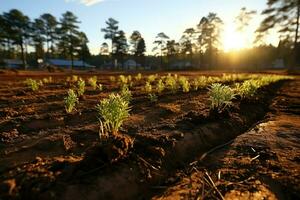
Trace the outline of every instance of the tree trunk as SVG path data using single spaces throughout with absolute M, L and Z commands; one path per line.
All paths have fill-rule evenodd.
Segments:
M 161 47 L 161 54 L 160 58 L 161 56 L 160 63 L 161 61 L 160 66 L 160 71 L 163 67 L 162 68 L 163 63 L 163 59 L 162 46 Z
M 73 50 L 73 46 L 72 33 L 70 36 L 70 45 L 71 43 L 70 47 L 71 59 L 71 69 L 73 72 L 74 64 L 74 59 Z
M 23 41 L 21 41 L 20 44 L 21 49 L 21 53 L 22 61 L 23 69 L 26 69 L 26 61 L 24 49 Z
M 293 50 L 294 54 L 293 58 L 294 62 L 292 62 L 292 66 L 291 64 L 290 69 L 292 69 L 294 64 L 295 64 L 299 61 L 296 59 L 298 59 L 297 55 L 298 47 L 297 49 L 298 43 L 298 38 L 299 30 L 299 26 L 300 10 L 300 0 L 298 0 L 297 7 L 297 16 L 296 29 L 294 43 L 294 48 Z

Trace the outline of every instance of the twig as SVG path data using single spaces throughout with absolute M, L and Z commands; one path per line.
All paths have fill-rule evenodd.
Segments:
M 207 155 L 212 153 L 213 152 L 226 146 L 230 144 L 235 140 L 233 139 L 228 142 L 217 146 L 208 151 L 203 154 L 202 155 L 199 160 L 202 161 Z
M 251 162 L 259 157 L 261 155 L 258 155 L 250 159 L 250 163 Z
M 218 190 L 215 184 L 208 173 L 206 171 L 205 173 L 208 177 L 210 181 L 214 188 L 220 196 L 222 200 L 224 200 L 224 198 L 220 191 Z
M 149 166 L 153 169 L 159 171 L 159 169 L 158 169 L 144 159 L 138 155 L 136 156 L 147 165 Z

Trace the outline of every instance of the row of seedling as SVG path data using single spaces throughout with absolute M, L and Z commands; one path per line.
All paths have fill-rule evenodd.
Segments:
M 211 110 L 214 110 L 220 113 L 222 112 L 231 106 L 232 106 L 232 101 L 236 98 L 234 97 L 239 96 L 243 99 L 252 99 L 257 93 L 259 89 L 272 83 L 279 82 L 277 81 L 290 79 L 292 78 L 287 76 L 283 76 L 267 75 L 269 76 L 257 77 L 256 77 L 252 79 L 246 80 L 242 83 L 236 83 L 233 88 L 230 87 L 226 85 L 224 85 L 220 83 L 213 83 L 209 88 L 209 94 L 208 92 L 210 102 L 210 106 Z
M 24 82 L 27 87 L 32 91 L 37 91 L 41 88 L 40 87 L 44 86 L 44 84 L 49 84 L 53 82 L 53 80 L 51 76 L 50 77 L 41 79 L 42 80 L 36 80 L 29 78 L 27 78 Z

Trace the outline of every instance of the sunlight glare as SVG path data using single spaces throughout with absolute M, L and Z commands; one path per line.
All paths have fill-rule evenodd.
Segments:
M 223 47 L 225 52 L 231 51 L 234 50 L 239 50 L 247 47 L 247 43 L 244 37 L 243 38 L 243 34 L 235 30 L 235 26 L 231 24 L 230 24 L 225 27 L 223 38 Z

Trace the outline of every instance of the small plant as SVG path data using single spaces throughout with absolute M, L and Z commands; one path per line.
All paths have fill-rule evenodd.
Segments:
M 115 76 L 110 76 L 109 78 L 112 83 L 114 83 L 116 80 Z
M 51 76 L 47 78 L 43 78 L 42 81 L 44 84 L 48 84 L 53 82 L 53 80 Z
M 129 102 L 125 100 L 118 94 L 110 94 L 109 97 L 102 100 L 100 102 L 96 107 L 97 110 L 100 118 L 99 120 L 100 122 L 100 127 L 99 134 L 101 139 L 104 137 L 109 137 L 110 134 L 115 135 L 117 135 L 125 119 L 126 120 L 129 116 L 129 110 L 130 112 Z
M 75 82 L 74 83 L 78 81 L 79 79 L 77 75 L 72 75 L 71 82 Z
M 173 92 L 171 93 L 175 93 L 177 89 L 177 83 L 176 79 L 178 79 L 174 77 L 169 74 L 168 75 L 166 78 L 165 83 L 168 88 Z
M 164 84 L 162 79 L 161 79 L 157 82 L 156 89 L 159 94 L 160 94 L 164 91 L 165 87 L 165 84 Z
M 97 86 L 97 87 L 99 91 L 103 91 L 103 86 L 100 82 Z
M 127 85 L 124 85 L 121 90 L 121 97 L 128 102 L 130 102 L 132 98 L 132 96 L 131 92 L 128 87 Z
M 76 104 L 79 103 L 78 98 L 75 92 L 73 91 L 75 90 L 69 89 L 68 94 L 68 96 L 64 98 L 65 104 L 65 109 L 67 113 L 71 113 L 75 108 Z
M 232 106 L 232 101 L 235 97 L 234 91 L 228 86 L 223 85 L 219 83 L 214 83 L 210 86 L 209 91 L 209 99 L 211 103 L 210 107 L 212 110 L 216 110 L 220 113 L 224 111 L 227 108 L 231 106 Z
M 147 81 L 144 87 L 145 92 L 147 93 L 151 93 L 152 91 L 152 87 L 151 83 Z
M 148 96 L 149 100 L 152 102 L 157 102 L 158 100 L 158 99 L 157 95 L 153 93 L 149 93 Z
M 188 91 L 189 93 L 190 88 L 190 84 L 187 78 L 183 76 L 180 76 L 178 80 L 179 83 L 182 88 L 183 92 L 187 93 Z
M 123 75 L 119 75 L 119 82 L 122 84 L 127 84 L 128 82 L 128 81 L 127 77 Z
M 79 81 L 77 83 L 77 93 L 79 97 L 83 95 L 85 91 L 85 81 L 81 79 L 79 79 Z
M 122 75 L 120 75 L 118 80 L 120 89 L 122 90 L 122 89 L 125 85 L 128 86 L 128 80 L 126 76 Z
M 142 75 L 143 74 L 139 73 L 134 77 L 136 81 L 140 81 L 142 79 Z
M 39 81 L 39 82 L 30 78 L 25 80 L 25 84 L 33 91 L 37 91 L 39 88 L 39 87 L 43 85 L 41 81 Z
M 88 79 L 89 86 L 90 85 L 95 91 L 97 88 L 97 76 L 94 76 Z
M 150 75 L 147 77 L 147 81 L 150 83 L 154 82 L 158 76 L 157 74 L 155 75 Z
M 259 82 L 256 80 L 246 80 L 248 81 L 244 81 L 241 85 L 240 83 L 235 84 L 235 88 L 234 88 L 236 92 L 242 99 L 249 98 L 253 97 L 256 93 L 258 89 L 260 86 Z

